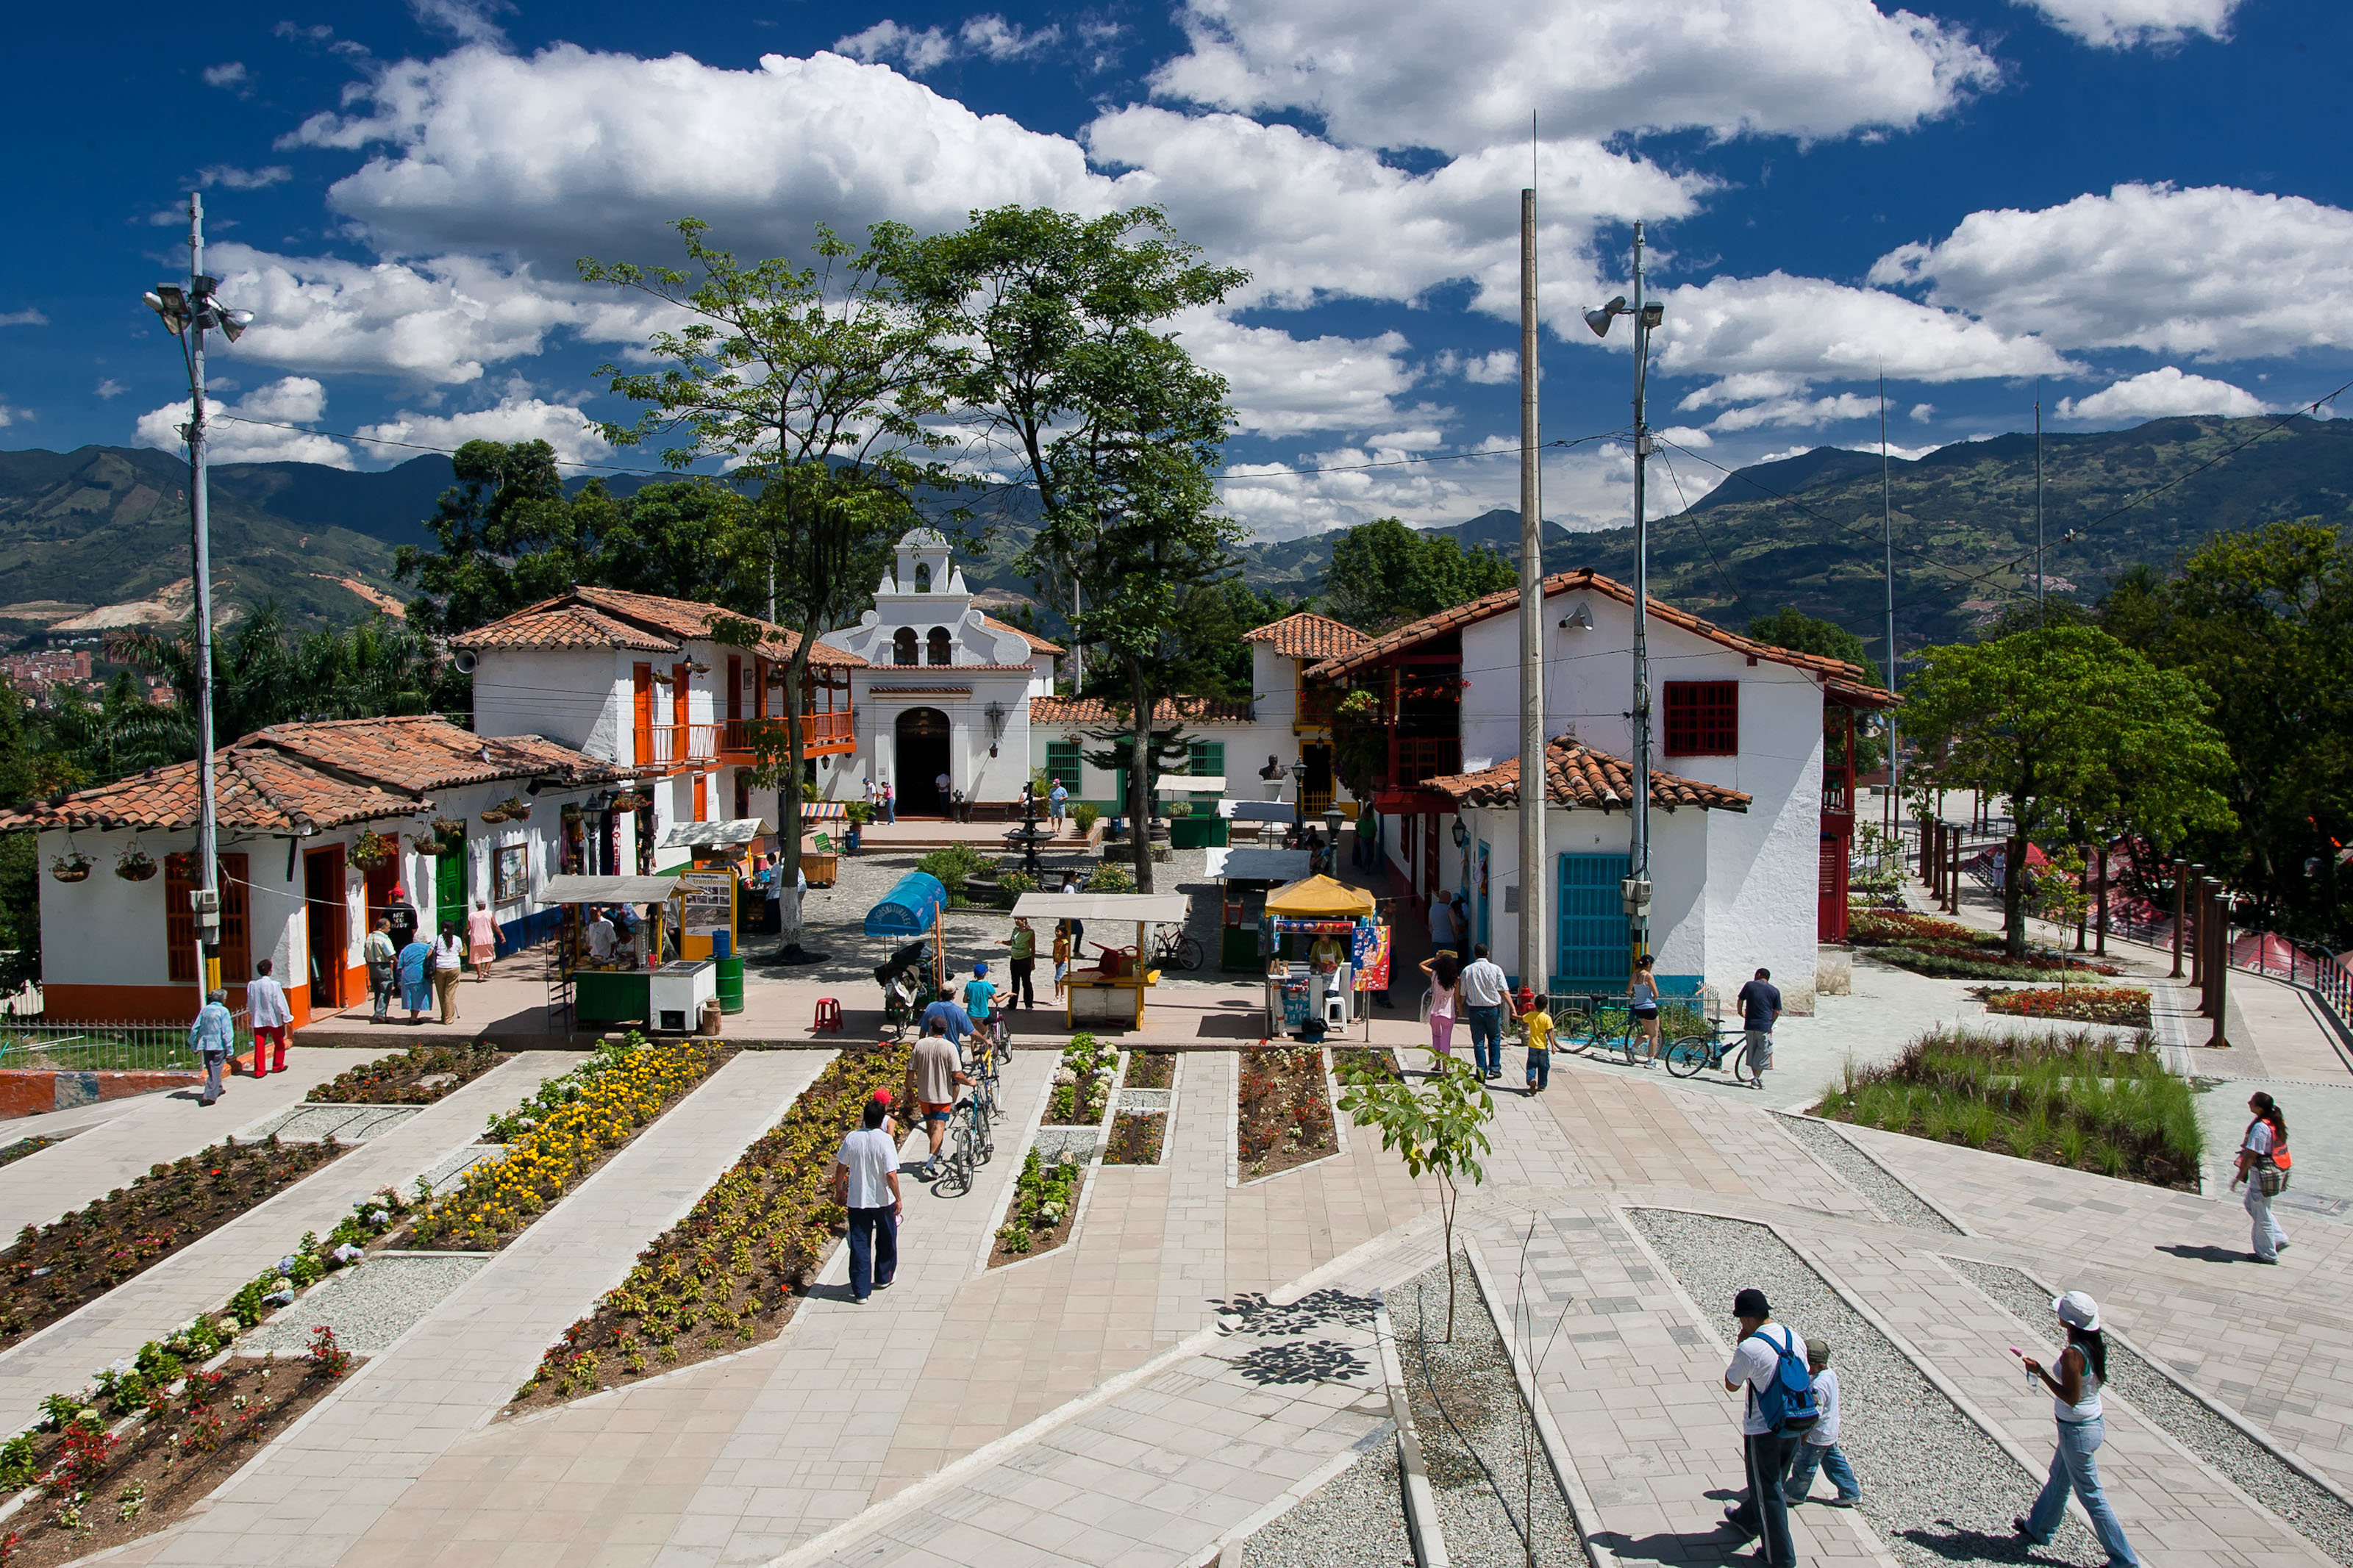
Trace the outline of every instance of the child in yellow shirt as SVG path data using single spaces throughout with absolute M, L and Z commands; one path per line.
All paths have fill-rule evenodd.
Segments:
M 1526 1092 L 1533 1096 L 1548 1087 L 1550 1043 L 1554 1024 L 1542 998 L 1530 995 L 1525 1000 L 1518 1022 L 1524 1032 L 1526 1052 Z

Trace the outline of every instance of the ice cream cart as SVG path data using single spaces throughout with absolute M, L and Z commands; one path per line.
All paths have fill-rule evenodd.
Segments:
M 1359 987 L 1359 956 L 1387 960 L 1387 947 L 1379 928 L 1370 925 L 1377 908 L 1371 893 L 1315 874 L 1274 889 L 1265 896 L 1263 916 L 1273 942 L 1264 975 L 1268 1037 L 1302 1033 L 1312 1018 L 1326 1029 L 1346 1028 L 1356 1019 L 1354 998 Z

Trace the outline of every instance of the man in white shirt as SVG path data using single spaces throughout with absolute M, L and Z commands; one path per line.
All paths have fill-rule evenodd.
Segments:
M 865 1102 L 861 1128 L 846 1135 L 831 1169 L 833 1194 L 848 1212 L 850 1287 L 854 1300 L 864 1305 L 872 1290 L 890 1288 L 896 1272 L 896 1228 L 904 1214 L 899 1182 L 897 1145 L 884 1127 L 888 1105 L 877 1097 Z
M 1760 1562 L 1780 1568 L 1797 1562 L 1789 1532 L 1783 1483 L 1805 1432 L 1773 1429 L 1760 1399 L 1779 1375 L 1783 1355 L 1793 1356 L 1802 1369 L 1807 1347 L 1795 1331 L 1772 1321 L 1768 1300 L 1761 1290 L 1750 1287 L 1736 1292 L 1733 1310 L 1740 1329 L 1740 1339 L 1725 1374 L 1725 1390 L 1744 1395 L 1743 1434 L 1747 1492 L 1738 1504 L 1725 1506 L 1725 1521 L 1746 1540 L 1762 1536 Z
M 607 912 L 600 908 L 595 911 L 586 930 L 586 936 L 591 958 L 598 962 L 610 962 L 617 945 L 617 933 Z
M 1458 983 L 1460 997 L 1470 1023 L 1477 1070 L 1482 1079 L 1493 1079 L 1501 1075 L 1501 1026 L 1509 987 L 1506 973 L 1490 959 L 1486 943 L 1475 944 L 1472 963 L 1461 970 Z
M 253 1076 L 259 1079 L 271 1071 L 285 1072 L 288 1030 L 291 1021 L 290 1007 L 281 985 L 272 976 L 273 962 L 264 958 L 256 964 L 257 977 L 248 984 L 248 1003 L 254 1033 Z M 274 1065 L 264 1058 L 274 1045 Z

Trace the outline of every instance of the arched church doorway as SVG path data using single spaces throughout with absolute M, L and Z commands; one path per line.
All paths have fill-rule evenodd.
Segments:
M 895 728 L 898 795 L 902 809 L 918 815 L 948 815 L 949 798 L 936 784 L 937 776 L 950 772 L 951 725 L 946 715 L 934 708 L 916 708 L 904 710 L 897 717 Z

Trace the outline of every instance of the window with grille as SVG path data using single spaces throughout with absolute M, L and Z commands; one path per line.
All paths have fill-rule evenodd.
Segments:
M 1046 748 L 1045 772 L 1048 777 L 1048 789 L 1057 780 L 1074 796 L 1081 793 L 1082 746 L 1078 742 L 1050 742 Z
M 174 983 L 195 983 L 197 978 L 195 948 L 196 929 L 190 895 L 197 889 L 195 857 L 187 851 L 165 855 L 165 898 L 168 978 Z M 221 853 L 217 858 L 222 917 L 218 944 L 224 986 L 242 986 L 251 975 L 247 900 L 248 857 L 240 853 Z
M 1225 775 L 1225 743 L 1220 742 L 1197 742 L 1190 743 L 1188 771 L 1193 775 L 1221 777 Z M 1204 800 L 1209 797 L 1193 796 L 1197 800 Z
M 1738 752 L 1738 680 L 1720 681 L 1667 681 L 1663 688 L 1663 750 L 1666 756 L 1704 756 L 1734 755 Z

